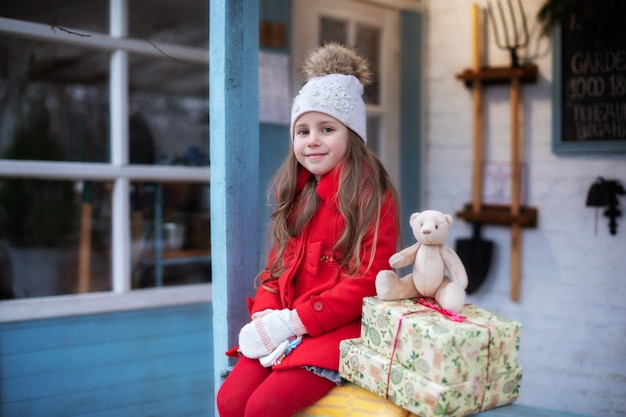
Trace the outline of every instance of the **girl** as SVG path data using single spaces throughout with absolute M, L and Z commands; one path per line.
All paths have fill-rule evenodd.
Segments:
M 260 284 L 253 300 L 248 301 L 252 320 L 240 331 L 238 351 L 241 357 L 218 392 L 217 405 L 221 417 L 246 416 L 289 417 L 315 402 L 341 381 L 338 373 L 340 340 L 359 337 L 362 298 L 375 295 L 375 278 L 378 271 L 389 268 L 388 259 L 396 251 L 399 231 L 396 192 L 387 173 L 379 161 L 366 147 L 366 112 L 362 97 L 363 86 L 369 83 L 370 73 L 366 62 L 353 51 L 333 42 L 313 52 L 304 63 L 303 72 L 308 80 L 294 100 L 291 118 L 292 151 L 274 178 L 275 201 L 270 231 L 274 241 L 267 266 L 260 274 Z

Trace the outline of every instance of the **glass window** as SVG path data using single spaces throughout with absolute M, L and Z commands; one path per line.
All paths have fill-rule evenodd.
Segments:
M 208 2 L 196 1 L 156 0 L 130 0 L 129 5 L 128 28 L 129 36 L 138 39 L 144 39 L 154 43 L 156 47 L 162 43 L 175 44 L 204 49 L 208 49 L 208 21 L 209 17 L 208 8 Z
M 88 162 L 110 162 L 108 75 L 109 53 L 6 37 L 3 41 L 15 66 L 9 66 L 0 80 L 4 92 L 0 110 L 0 155 L 6 159 L 48 160 Z M 129 109 L 129 160 L 130 164 L 208 165 L 208 80 L 206 66 L 182 62 L 163 56 L 157 59 L 131 55 L 129 62 Z
M 111 183 L 92 181 L 61 181 L 0 178 L 0 257 L 2 265 L 1 299 L 25 298 L 102 291 L 112 290 L 111 271 L 112 230 L 111 225 Z M 132 182 L 130 198 L 131 210 L 130 226 L 131 240 L 132 288 L 143 288 L 211 282 L 210 259 L 209 185 L 193 183 Z
M 334 41 L 344 44 L 348 44 L 348 22 L 334 18 L 326 17 L 321 17 L 319 21 L 320 23 L 320 28 L 319 35 L 320 33 L 319 45 L 323 45 L 327 42 Z
M 110 223 L 110 184 L 101 182 L 69 181 L 11 178 L 0 178 L 0 237 L 3 267 L 2 299 L 38 297 L 92 291 L 111 290 L 110 263 L 111 228 Z M 91 288 L 81 287 L 81 279 L 90 274 L 101 277 Z
M 52 31 L 72 31 L 72 29 L 79 29 L 96 32 L 104 33 L 108 32 L 109 20 L 108 2 L 102 1 L 92 2 L 57 0 L 49 0 L 45 1 L 7 1 L 2 3 L 1 16 L 14 19 L 25 20 L 49 25 Z
M 131 55 L 129 61 L 130 92 L 129 97 L 129 160 L 130 164 L 208 166 L 209 129 L 208 112 L 208 79 L 206 66 L 188 63 L 183 63 L 163 57 L 156 59 Z
M 209 282 L 211 278 L 210 259 L 209 190 L 208 185 L 188 183 L 136 183 L 132 184 L 131 204 L 132 274 L 133 288 L 141 288 Z
M 380 79 L 381 75 L 380 62 L 381 29 L 377 27 L 356 23 L 356 24 L 340 19 L 323 16 L 319 18 L 319 46 L 330 41 L 336 41 L 346 45 L 352 45 L 359 53 L 359 54 L 367 59 L 372 73 L 372 83 L 364 90 L 364 99 L 367 104 L 380 104 Z
M 6 161 L 0 177 L 0 299 L 26 298 L 113 291 L 116 295 L 134 289 L 205 283 L 210 282 L 208 111 L 208 6 L 200 2 L 185 2 L 136 0 L 128 3 L 126 11 L 116 2 L 116 21 L 128 21 L 128 37 L 120 39 L 108 36 L 109 2 L 54 1 L 34 7 L 14 2 L 2 7 L 2 16 L 22 20 L 11 23 L 14 28 L 28 27 L 33 36 L 24 36 L 18 28 L 0 36 L 0 53 L 11 65 L 0 66 L 0 157 Z M 127 164 L 119 148 L 127 146 Z M 93 34 L 80 34 L 80 30 L 97 32 Z M 119 59 L 111 64 L 114 53 Z M 121 55 L 116 50 L 128 50 Z
M 368 60 L 373 75 L 371 84 L 365 88 L 364 95 L 364 101 L 368 104 L 381 104 L 380 97 L 380 81 L 381 77 L 380 62 L 380 45 L 381 31 L 379 28 L 358 24 L 356 26 L 355 48 Z
M 368 141 L 367 142 L 367 147 L 380 156 L 381 151 L 380 136 L 381 121 L 379 116 L 368 116 L 367 118 L 366 125 Z
M 378 105 L 381 104 L 381 50 L 381 28 L 357 22 L 351 22 L 337 18 L 325 16 L 320 16 L 319 21 L 319 46 L 330 41 L 337 41 L 343 44 L 353 46 L 359 53 L 359 54 L 367 59 L 372 75 L 372 82 L 364 90 L 363 98 L 366 104 Z M 369 116 L 367 121 L 368 143 L 368 147 L 378 153 L 381 151 L 379 141 L 380 117 L 376 116 Z
M 0 74 L 0 154 L 3 159 L 93 162 L 104 162 L 109 160 L 108 115 L 108 54 L 100 51 L 92 51 L 82 48 L 24 39 L 5 37 L 0 42 L 12 65 L 6 66 Z

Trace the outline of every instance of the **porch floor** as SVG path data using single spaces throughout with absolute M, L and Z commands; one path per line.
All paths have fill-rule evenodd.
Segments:
M 593 417 L 589 415 L 562 411 L 551 410 L 535 407 L 516 404 L 512 404 L 485 411 L 475 415 L 477 417 Z

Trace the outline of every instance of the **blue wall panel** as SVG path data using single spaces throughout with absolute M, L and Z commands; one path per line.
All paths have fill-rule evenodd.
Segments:
M 421 101 L 422 89 L 422 17 L 420 13 L 404 10 L 401 14 L 401 42 L 402 46 L 401 61 L 401 123 L 400 127 L 401 135 L 400 155 L 401 175 L 399 190 L 401 202 L 401 228 L 404 245 L 411 245 L 415 240 L 409 222 L 411 213 L 425 209 L 421 206 L 422 182 L 421 178 L 422 172 L 421 162 L 423 158 L 422 153 L 422 105 Z
M 173 307 L 25 322 L 0 324 L 0 415 L 4 417 L 79 416 L 164 416 L 212 416 L 214 408 L 212 323 L 211 304 L 197 304 Z

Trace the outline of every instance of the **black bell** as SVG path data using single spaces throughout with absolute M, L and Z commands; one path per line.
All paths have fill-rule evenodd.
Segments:
M 591 207 L 605 207 L 609 205 L 609 199 L 605 184 L 603 179 L 599 177 L 599 180 L 591 185 L 588 191 L 586 203 L 586 206 Z
M 617 233 L 617 217 L 621 217 L 621 212 L 618 207 L 619 203 L 617 196 L 620 195 L 624 195 L 626 192 L 621 183 L 617 180 L 606 180 L 602 177 L 598 177 L 597 181 L 592 184 L 587 193 L 586 206 L 591 207 L 607 207 L 603 214 L 609 218 L 609 229 L 611 234 L 614 235 Z

